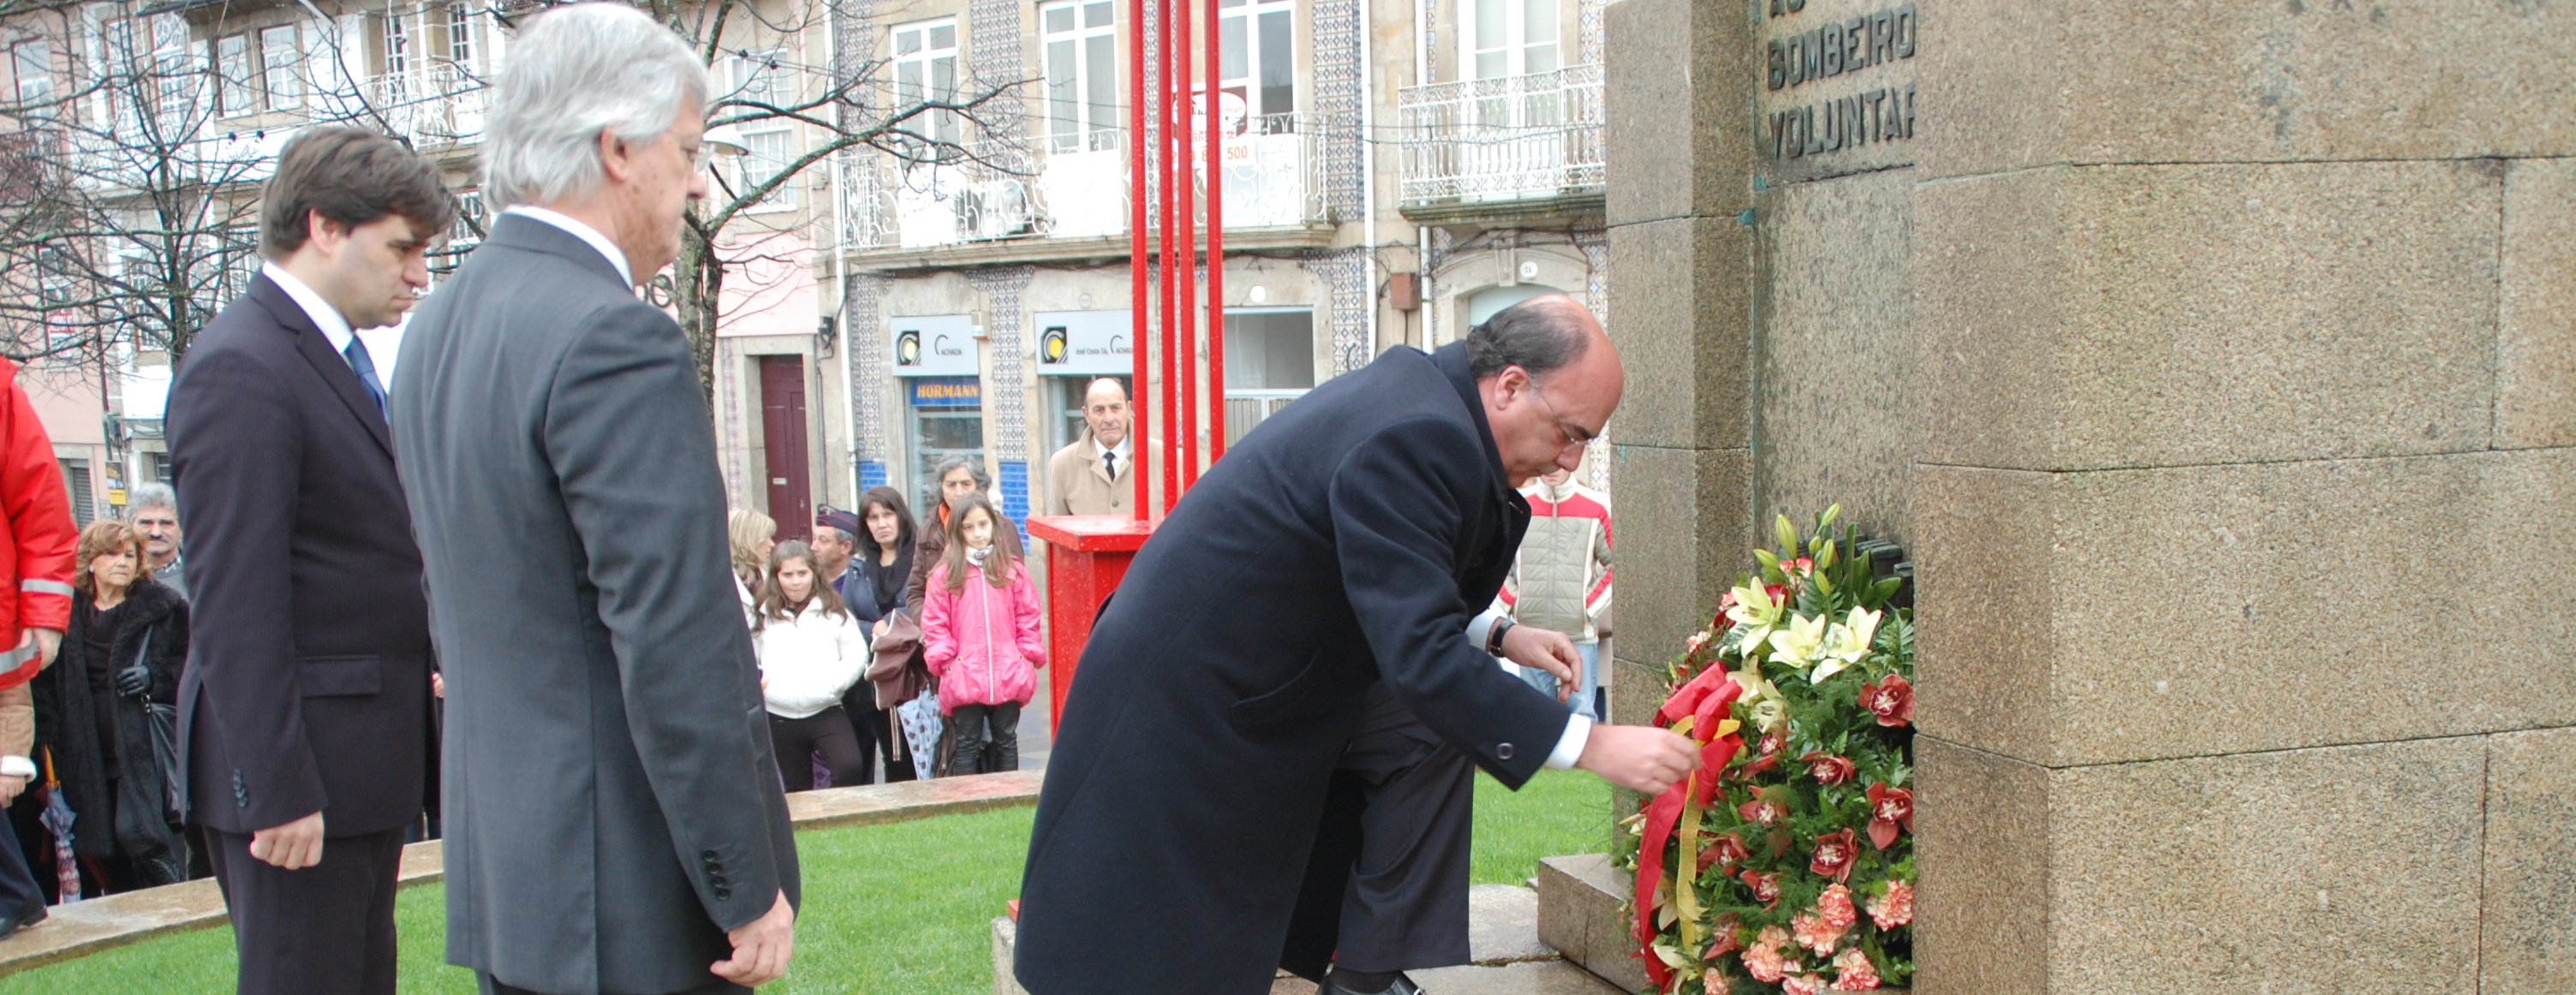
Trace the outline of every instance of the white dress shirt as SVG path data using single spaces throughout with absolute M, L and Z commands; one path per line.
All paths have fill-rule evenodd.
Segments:
M 624 250 L 600 232 L 585 223 L 562 213 L 541 207 L 523 204 L 510 207 L 502 212 L 506 215 L 519 215 L 546 223 L 575 236 L 591 246 L 614 266 L 624 284 L 631 287 L 636 283 Z
M 382 389 L 389 393 L 394 381 L 393 372 L 398 358 L 403 329 L 399 324 L 362 332 L 354 331 L 343 315 L 317 292 L 273 261 L 263 261 L 260 270 L 302 308 L 324 335 L 334 351 L 346 361 L 349 344 L 353 338 L 365 342 Z
M 1580 713 L 1570 713 L 1568 725 L 1543 766 L 1548 769 L 1572 769 L 1587 742 L 1593 720 Z M 1506 612 L 1497 604 L 1468 622 L 1466 633 L 1470 643 L 1481 650 L 1487 643 L 1493 626 L 1506 616 Z
M 1095 434 L 1091 439 L 1094 445 L 1096 457 L 1105 457 L 1115 454 L 1116 462 L 1112 464 L 1114 471 L 1111 475 L 1113 480 L 1132 465 L 1132 458 L 1129 451 L 1131 438 L 1122 438 L 1121 443 L 1114 447 L 1101 445 Z

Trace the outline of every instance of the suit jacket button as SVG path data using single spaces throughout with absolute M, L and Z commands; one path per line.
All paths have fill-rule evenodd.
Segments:
M 715 885 L 710 889 L 716 900 L 723 901 L 729 900 L 731 893 L 729 887 L 722 885 Z
M 1513 744 L 1507 742 L 1498 744 L 1495 751 L 1497 758 L 1501 760 L 1508 761 L 1514 757 L 1516 751 Z

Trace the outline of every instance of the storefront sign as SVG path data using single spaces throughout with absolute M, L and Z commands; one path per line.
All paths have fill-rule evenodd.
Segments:
M 1131 311 L 1121 310 L 1038 312 L 1033 315 L 1035 327 L 1039 329 L 1038 346 L 1039 374 L 1096 376 L 1132 374 L 1133 367 Z
M 971 317 L 966 315 L 898 317 L 888 320 L 894 376 L 902 377 L 945 376 L 975 376 L 979 372 Z
M 912 407 L 922 409 L 980 409 L 980 381 L 973 377 L 925 377 L 907 381 L 907 398 Z

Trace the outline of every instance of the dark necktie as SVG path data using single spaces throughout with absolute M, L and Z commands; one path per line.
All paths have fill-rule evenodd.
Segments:
M 1104 468 L 1110 478 L 1114 480 L 1116 476 L 1116 457 L 1114 451 L 1104 451 L 1101 458 Z
M 349 344 L 342 354 L 366 389 L 371 399 L 379 409 L 380 416 L 390 417 L 387 408 L 387 396 L 369 352 L 363 341 L 352 332 Z

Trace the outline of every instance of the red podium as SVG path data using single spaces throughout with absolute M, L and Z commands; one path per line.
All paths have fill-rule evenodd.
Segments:
M 1065 697 L 1098 610 L 1122 580 L 1137 551 L 1153 531 L 1155 522 L 1123 516 L 1033 516 L 1025 524 L 1030 535 L 1047 543 L 1048 580 L 1048 659 L 1050 667 L 1050 733 L 1061 719 Z

